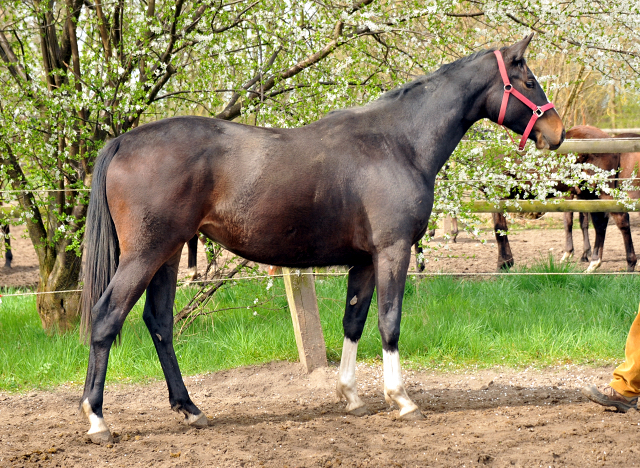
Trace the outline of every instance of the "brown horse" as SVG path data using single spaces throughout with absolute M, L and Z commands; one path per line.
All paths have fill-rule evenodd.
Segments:
M 143 317 L 157 351 L 168 386 L 171 409 L 184 413 L 187 423 L 198 428 L 209 424 L 205 415 L 192 403 L 181 376 L 172 343 L 173 309 L 180 249 L 199 231 L 241 257 L 265 264 L 293 267 L 344 265 L 350 266 L 343 326 L 345 335 L 336 393 L 347 400 L 346 411 L 359 416 L 368 412 L 356 389 L 355 368 L 357 347 L 375 288 L 378 301 L 378 327 L 382 338 L 385 400 L 398 406 L 400 419 L 421 418 L 419 407 L 408 397 L 402 379 L 398 349 L 402 300 L 412 246 L 424 235 L 432 208 L 436 175 L 470 126 L 479 119 L 504 120 L 504 125 L 518 133 L 529 133 L 538 148 L 557 148 L 564 139 L 564 127 L 555 109 L 548 109 L 546 96 L 523 58 L 531 36 L 497 53 L 487 50 L 465 57 L 387 93 L 366 106 L 334 112 L 306 126 L 293 129 L 262 128 L 202 117 L 176 117 L 143 125 L 107 143 L 96 163 L 87 221 L 83 319 L 91 329 L 89 363 L 81 407 L 91 424 L 88 434 L 97 443 L 112 440 L 102 412 L 103 392 L 110 349 L 132 307 L 146 290 Z M 516 89 L 535 108 L 517 99 L 502 100 Z M 502 59 L 511 85 L 507 90 L 498 66 Z
M 588 161 L 595 165 L 604 169 L 617 169 L 617 174 L 612 178 L 617 179 L 627 179 L 638 176 L 640 172 L 640 152 L 630 152 L 628 153 L 585 154 L 579 155 L 578 162 Z M 580 223 L 583 234 L 583 247 L 582 261 L 589 261 L 589 254 L 591 253 L 590 264 L 587 271 L 594 271 L 602 264 L 604 242 L 610 213 L 590 213 L 596 234 L 593 251 L 591 252 L 588 230 L 588 216 L 584 213 L 580 213 Z M 627 266 L 627 271 L 631 272 L 635 270 L 637 260 L 631 236 L 629 213 L 612 213 L 610 215 L 621 232 L 625 247 Z M 610 138 L 608 134 L 595 127 L 589 126 L 576 126 L 567 132 L 567 138 Z M 566 243 L 564 259 L 573 253 L 572 231 L 573 213 L 565 213 L 565 223 Z M 577 198 L 588 199 L 597 197 L 587 190 L 577 193 Z M 640 138 L 640 134 L 626 133 L 617 135 L 613 138 Z M 640 190 L 627 191 L 628 196 L 633 199 L 640 198 Z M 623 183 L 619 180 L 613 180 L 610 185 L 617 188 Z M 610 195 L 602 193 L 596 198 L 605 199 L 613 199 Z M 640 187 L 640 183 L 636 180 L 631 184 L 635 187 Z
M 588 163 L 605 170 L 613 170 L 620 172 L 611 178 L 630 178 L 640 162 L 640 153 L 582 153 L 577 156 L 576 163 Z M 590 245 L 588 230 L 589 214 L 580 213 L 579 218 L 584 241 L 581 260 L 585 262 L 591 261 L 587 271 L 594 271 L 602 262 L 604 240 L 609 217 L 609 213 L 590 213 L 596 233 L 596 237 L 593 252 Z M 508 230 L 506 219 L 502 213 L 493 213 L 494 228 L 498 250 L 498 270 L 510 268 L 514 263 L 513 257 L 507 236 L 500 233 Z M 631 237 L 628 213 L 610 213 L 622 234 L 626 251 L 627 271 L 634 271 L 637 260 Z M 595 127 L 589 126 L 576 126 L 567 131 L 566 139 L 595 139 L 610 138 L 610 135 Z M 592 190 L 575 187 L 570 187 L 562 183 L 558 183 L 556 189 L 563 192 L 567 192 L 573 197 L 586 200 L 593 199 L 612 199 L 609 195 L 603 193 L 596 195 Z M 562 261 L 566 260 L 574 255 L 574 249 L 572 232 L 573 222 L 573 213 L 567 211 L 564 215 L 565 245 Z M 627 192 L 631 198 L 640 198 L 640 191 Z M 622 134 L 615 137 L 628 138 L 640 137 L 636 134 Z M 620 182 L 613 179 L 609 185 L 613 188 L 619 186 Z M 636 180 L 635 186 L 640 185 Z

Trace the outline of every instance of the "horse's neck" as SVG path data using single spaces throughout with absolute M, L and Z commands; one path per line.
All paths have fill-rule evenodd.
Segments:
M 412 108 L 410 112 L 405 109 L 397 113 L 407 116 L 404 122 L 399 122 L 395 130 L 404 134 L 413 147 L 412 162 L 418 168 L 430 179 L 435 179 L 436 174 L 446 162 L 466 132 L 473 123 L 483 117 L 478 111 L 477 100 L 483 98 L 483 90 L 481 86 L 476 85 L 478 89 L 461 86 L 460 81 L 449 81 L 441 79 L 439 85 L 431 92 L 425 90 L 420 97 L 411 104 Z M 393 103 L 389 106 L 401 106 L 401 103 Z

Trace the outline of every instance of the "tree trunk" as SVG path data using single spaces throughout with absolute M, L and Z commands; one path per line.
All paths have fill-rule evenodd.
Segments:
M 70 293 L 61 293 L 41 294 L 37 296 L 37 307 L 41 322 L 43 327 L 48 334 L 64 333 L 73 329 L 79 321 L 80 317 L 79 312 L 80 296 L 80 292 L 72 292 Z M 39 287 L 37 292 L 47 292 Z
M 73 329 L 78 323 L 80 319 L 80 294 L 78 281 L 81 261 L 68 251 L 64 256 L 72 257 L 67 265 L 60 267 L 58 261 L 52 269 L 41 263 L 40 268 L 40 279 L 38 287 L 37 308 L 43 327 L 48 334 L 63 333 Z M 70 291 L 68 292 L 53 292 L 55 291 Z

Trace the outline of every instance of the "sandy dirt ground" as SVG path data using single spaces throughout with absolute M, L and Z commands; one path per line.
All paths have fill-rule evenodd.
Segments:
M 84 437 L 89 424 L 78 414 L 78 403 L 82 390 L 79 386 L 63 386 L 51 391 L 0 395 L 0 467 L 99 467 L 103 466 L 206 467 L 459 467 L 482 466 L 505 467 L 553 467 L 634 466 L 640 462 L 640 414 L 633 410 L 625 414 L 604 409 L 583 399 L 578 390 L 588 383 L 607 384 L 613 369 L 569 366 L 538 370 L 491 369 L 449 373 L 416 370 L 404 372 L 408 390 L 426 417 L 418 422 L 397 421 L 397 411 L 384 403 L 381 364 L 357 366 L 360 393 L 373 415 L 359 418 L 343 414 L 344 402 L 335 401 L 336 365 L 306 375 L 297 363 L 273 363 L 262 366 L 236 369 L 184 379 L 192 397 L 209 418 L 210 427 L 196 430 L 183 424 L 179 414 L 171 412 L 164 381 L 144 385 L 108 384 L 105 394 L 105 417 L 115 436 L 115 444 L 96 446 Z M 517 264 L 530 264 L 551 255 L 559 259 L 565 241 L 558 215 L 518 223 L 510 237 Z M 428 262 L 428 271 L 471 272 L 494 272 L 496 265 L 496 253 L 491 232 L 485 232 L 486 245 L 464 234 Z M 37 282 L 37 261 L 29 241 L 21 238 L 21 229 L 14 229 L 15 270 L 0 273 L 0 285 L 28 286 Z M 617 227 L 609 226 L 602 271 L 625 270 L 624 251 Z M 583 241 L 576 235 L 576 249 L 580 251 Z M 637 233 L 638 219 L 633 217 L 633 230 Z M 439 230 L 433 243 L 443 242 Z M 186 266 L 186 251 L 183 257 L 182 272 Z M 205 263 L 201 252 L 200 265 Z
M 121 466 L 178 467 L 428 467 L 554 467 L 635 466 L 640 452 L 640 414 L 636 411 L 618 414 L 586 401 L 578 392 L 585 383 L 605 383 L 612 370 L 575 367 L 515 371 L 502 369 L 458 373 L 404 372 L 408 390 L 426 417 L 418 422 L 397 421 L 397 411 L 384 404 L 381 366 L 357 366 L 361 395 L 374 414 L 360 418 L 343 414 L 344 403 L 335 402 L 336 366 L 305 375 L 296 363 L 274 363 L 263 366 L 243 368 L 185 379 L 192 397 L 209 417 L 209 428 L 192 429 L 180 422 L 183 417 L 169 410 L 166 386 L 161 382 L 145 385 L 108 385 L 105 394 L 105 418 L 116 436 L 114 444 L 96 446 L 83 436 L 89 425 L 77 414 L 80 387 L 61 387 L 52 392 L 36 392 L 20 395 L 0 394 L 0 466 L 85 467 Z

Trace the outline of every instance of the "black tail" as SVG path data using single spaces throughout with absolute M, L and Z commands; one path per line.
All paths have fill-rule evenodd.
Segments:
M 106 289 L 117 268 L 120 253 L 118 240 L 114 224 L 108 206 L 106 192 L 106 176 L 109 165 L 119 148 L 119 139 L 114 139 L 107 143 L 101 151 L 95 163 L 92 184 L 92 191 L 90 199 L 85 227 L 84 252 L 85 264 L 83 269 L 84 273 L 84 283 L 81 301 L 81 323 L 80 332 L 81 338 L 86 342 L 90 334 L 91 326 L 91 312 L 94 306 Z

